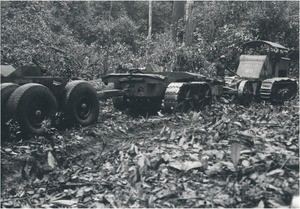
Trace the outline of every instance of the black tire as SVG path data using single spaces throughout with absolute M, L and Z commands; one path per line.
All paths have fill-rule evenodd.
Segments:
M 63 103 L 64 112 L 71 123 L 75 123 L 84 126 L 90 125 L 97 122 L 99 114 L 99 102 L 97 97 L 97 93 L 93 86 L 87 82 L 80 80 L 70 82 L 66 85 L 64 94 Z
M 261 97 L 260 96 L 261 81 L 260 80 L 257 84 L 256 93 L 255 91 L 254 101 L 258 102 L 258 103 L 262 101 Z
M 242 80 L 238 86 L 238 96 L 239 102 L 241 105 L 248 106 L 253 102 L 254 96 L 253 87 L 251 82 L 246 80 Z
M 51 91 L 46 87 L 40 84 L 33 83 L 29 83 L 24 85 L 17 88 L 11 95 L 8 100 L 7 105 L 8 111 L 11 117 L 19 123 L 22 130 L 25 134 L 43 135 L 46 131 L 44 127 L 42 127 L 42 122 L 47 119 L 52 119 L 55 114 L 57 110 L 58 105 L 55 97 Z
M 7 103 L 8 100 L 10 96 L 19 86 L 18 84 L 10 83 L 5 83 L 1 84 L 1 124 L 3 125 L 9 118 L 7 112 L 8 112 L 6 107 Z

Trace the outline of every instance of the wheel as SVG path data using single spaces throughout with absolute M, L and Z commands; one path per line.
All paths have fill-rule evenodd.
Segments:
M 177 106 L 175 107 L 175 111 L 186 112 L 194 108 L 192 90 L 190 86 L 186 85 L 185 87 L 184 85 L 180 92 Z
M 297 83 L 295 82 L 289 82 L 279 81 L 273 83 L 270 98 L 271 104 L 276 105 L 283 105 L 285 101 L 287 101 L 291 100 L 296 96 L 297 92 Z
M 45 129 L 42 125 L 42 122 L 47 119 L 51 119 L 55 114 L 57 110 L 58 105 L 55 97 L 51 91 L 46 87 L 40 84 L 29 83 L 24 85 L 17 88 L 11 95 L 8 100 L 7 105 L 8 110 L 10 116 L 14 119 L 19 122 L 21 128 L 25 134 L 43 135 L 45 133 Z
M 256 89 L 254 97 L 254 101 L 259 103 L 259 102 L 263 101 L 262 100 L 260 96 L 261 82 L 260 80 L 259 82 L 257 82 L 256 86 L 255 90 Z
M 240 104 L 245 105 L 249 105 L 253 100 L 254 96 L 253 87 L 251 82 L 246 80 L 242 80 L 244 81 L 241 81 L 238 87 L 238 97 Z
M 200 109 L 205 107 L 206 106 L 211 104 L 212 102 L 212 92 L 210 86 L 207 84 L 202 84 L 198 90 L 196 100 L 196 107 L 200 108 Z
M 97 93 L 93 86 L 85 81 L 78 80 L 74 81 L 68 83 L 65 88 L 64 92 L 63 105 L 64 111 L 70 122 L 79 124 L 83 126 L 90 125 L 94 123 L 98 120 L 99 110 L 99 102 L 97 97 Z
M 19 86 L 18 84 L 10 83 L 5 83 L 1 84 L 1 124 L 3 125 L 8 119 L 8 117 L 6 105 L 8 100 L 10 96 Z
M 184 85 L 180 91 L 178 97 L 178 103 L 176 107 L 175 106 L 175 110 L 183 112 L 186 112 L 191 110 L 198 111 L 202 108 L 211 103 L 212 99 L 212 93 L 210 88 L 208 84 L 194 84 L 190 85 Z

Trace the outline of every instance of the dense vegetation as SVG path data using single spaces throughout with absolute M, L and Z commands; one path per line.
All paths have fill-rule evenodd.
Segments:
M 236 2 L 232 1 L 224 2 L 195 1 L 193 8 L 194 13 L 193 42 L 192 46 L 186 46 L 183 42 L 185 22 L 181 20 L 177 31 L 176 42 L 172 37 L 172 11 L 173 1 L 153 1 L 152 38 L 147 40 L 148 26 L 148 1 L 142 1 L 115 2 L 103 1 L 71 2 L 62 1 L 60 2 L 22 1 L 1 2 L 1 64 L 11 64 L 19 66 L 37 63 L 44 68 L 51 74 L 65 74 L 66 72 L 89 79 L 100 77 L 103 73 L 112 71 L 120 64 L 129 67 L 143 67 L 149 63 L 155 63 L 166 69 L 191 71 L 205 73 L 209 73 L 209 67 L 213 61 L 223 54 L 227 55 L 229 64 L 234 65 L 239 45 L 247 40 L 262 39 L 278 42 L 292 49 L 298 50 L 299 35 L 299 2 L 295 1 L 273 2 Z

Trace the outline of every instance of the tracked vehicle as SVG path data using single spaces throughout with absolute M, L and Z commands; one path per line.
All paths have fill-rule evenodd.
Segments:
M 115 73 L 111 73 L 101 79 L 106 83 L 114 83 L 115 91 L 120 92 L 119 96 L 113 98 L 114 106 L 119 110 L 128 109 L 132 111 L 145 112 L 156 112 L 161 109 L 168 111 L 178 111 L 199 110 L 210 103 L 213 95 L 217 95 L 222 94 L 222 85 L 221 83 L 197 74 L 185 72 L 163 72 L 145 71 L 143 72 L 138 69 L 133 69 L 129 70 L 124 70 L 127 72 Z
M 39 67 L 31 66 L 26 66 L 17 69 L 10 65 L 1 65 L 1 121 L 2 125 L 10 119 L 14 119 L 19 122 L 20 126 L 24 133 L 28 134 L 41 135 L 45 133 L 45 129 L 42 125 L 42 121 L 49 119 L 51 120 L 57 111 L 63 111 L 70 124 L 71 123 L 76 123 L 84 126 L 89 125 L 97 121 L 99 112 L 99 103 L 96 91 L 90 84 L 82 80 L 78 80 L 69 82 L 67 78 L 49 76 L 45 76 Z
M 239 99 L 241 103 L 247 104 L 251 102 L 254 98 L 271 102 L 273 104 L 281 104 L 285 101 L 293 99 L 297 93 L 297 83 L 295 79 L 289 78 L 286 76 L 290 67 L 290 59 L 285 56 L 288 50 L 287 48 L 279 44 L 267 41 L 256 40 L 248 42 L 242 45 L 242 53 L 239 59 L 239 64 L 236 72 L 236 76 L 230 77 L 225 77 L 224 95 L 235 95 Z

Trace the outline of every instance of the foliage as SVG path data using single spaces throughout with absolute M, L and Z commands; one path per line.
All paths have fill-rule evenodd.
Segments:
M 179 31 L 177 43 L 171 41 L 171 30 L 172 2 L 153 2 L 153 36 L 152 40 L 147 40 L 148 2 L 119 2 L 94 1 L 80 2 L 39 2 L 35 1 L 19 2 L 1 2 L 1 64 L 12 64 L 18 67 L 24 65 L 30 65 L 37 62 L 51 74 L 71 77 L 78 76 L 87 79 L 95 79 L 101 77 L 104 72 L 104 68 L 108 67 L 108 72 L 114 71 L 118 65 L 141 67 L 153 62 L 169 70 L 184 70 L 206 74 L 209 70 L 209 66 L 221 55 L 227 55 L 230 67 L 235 69 L 239 52 L 238 47 L 245 41 L 256 39 L 264 39 L 281 43 L 292 49 L 298 50 L 299 17 L 298 19 L 299 2 L 236 2 L 232 1 L 222 2 L 195 2 L 194 9 L 195 18 L 194 43 L 192 47 L 182 46 L 182 39 L 184 31 L 184 22 L 178 23 Z

